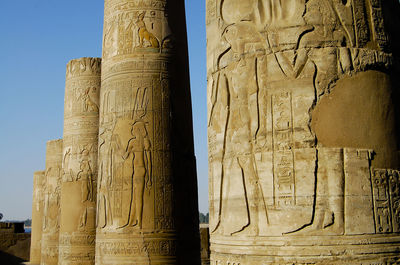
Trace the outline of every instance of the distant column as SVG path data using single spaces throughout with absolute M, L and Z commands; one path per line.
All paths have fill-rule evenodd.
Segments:
M 34 171 L 33 186 L 32 214 L 31 235 L 30 261 L 30 264 L 40 264 L 41 256 L 41 244 L 42 232 L 44 199 L 45 183 L 45 171 L 39 171 L 35 172 Z
M 105 12 L 101 91 L 100 102 L 98 209 L 98 225 L 96 239 L 96 264 L 174 264 L 195 265 L 200 263 L 197 192 L 189 81 L 184 0 L 153 1 L 105 0 Z
M 210 244 L 209 229 L 209 225 L 207 224 L 200 224 L 200 229 L 201 249 L 201 264 L 204 265 L 210 265 Z
M 43 229 L 42 236 L 41 259 L 41 265 L 57 265 L 58 263 L 59 228 L 60 206 L 61 173 L 62 165 L 62 151 L 63 143 L 62 139 L 49 141 L 47 142 L 46 157 L 46 170 L 45 172 L 46 186 L 44 190 L 44 198 Z
M 66 79 L 63 145 L 63 159 L 61 197 L 61 216 L 59 246 L 59 264 L 94 264 L 95 240 L 97 165 L 98 125 L 100 78 L 101 58 L 82 58 L 70 61 L 67 66 Z

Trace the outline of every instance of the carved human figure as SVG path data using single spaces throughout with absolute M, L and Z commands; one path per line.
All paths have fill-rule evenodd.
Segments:
M 64 153 L 62 168 L 63 168 L 62 171 L 63 177 L 62 177 L 64 182 L 70 182 L 74 181 L 73 172 L 71 168 L 70 169 L 71 152 L 71 148 L 68 148 Z
M 131 226 L 135 226 L 142 227 L 143 199 L 145 186 L 149 189 L 152 185 L 151 173 L 152 168 L 151 153 L 151 145 L 145 125 L 144 121 L 137 121 L 132 126 L 131 132 L 133 137 L 129 140 L 123 159 L 128 162 L 128 164 L 132 165 L 132 191 L 128 225 Z
M 112 170 L 108 159 L 104 159 L 110 157 L 111 147 L 111 132 L 107 130 L 103 130 L 99 132 L 99 153 L 104 154 L 104 156 L 99 156 L 99 178 L 98 183 L 99 187 L 98 189 L 97 212 L 97 227 L 105 228 L 108 225 L 112 225 L 112 218 L 111 197 L 110 190 L 106 187 L 111 187 L 112 181 L 111 174 Z
M 59 199 L 60 193 L 60 182 L 59 178 L 55 183 L 54 177 L 59 176 L 60 169 L 56 167 L 51 167 L 46 170 L 45 176 L 48 181 L 50 175 L 53 179 L 52 183 L 48 182 L 47 192 L 45 196 L 45 201 L 46 199 L 45 205 L 44 226 L 44 230 L 49 231 L 54 231 L 58 229 L 59 225 L 59 219 L 60 197 Z
M 333 3 L 325 0 L 321 1 L 312 0 L 307 3 L 304 18 L 307 25 L 311 25 L 312 29 L 306 31 L 299 39 L 299 47 L 300 51 L 306 51 L 308 59 L 315 65 L 316 70 L 314 85 L 317 97 L 329 91 L 330 87 L 338 76 L 338 65 L 339 63 L 344 71 L 350 71 L 350 54 L 346 47 L 337 49 L 337 47 L 346 46 L 349 42 L 349 38 L 346 34 L 335 11 L 335 7 Z M 316 209 L 311 223 L 304 226 L 295 232 L 304 233 L 318 233 L 325 229 L 324 233 L 342 234 L 343 230 L 343 201 L 340 199 L 344 193 L 343 187 L 344 177 L 336 167 L 327 168 L 321 170 L 316 184 Z M 320 161 L 324 160 L 323 156 L 328 156 L 325 149 L 319 151 Z M 339 155 L 333 151 L 329 155 L 333 160 Z M 340 169 L 340 165 L 336 166 Z
M 312 0 L 307 3 L 304 17 L 305 23 L 313 28 L 306 30 L 301 36 L 298 41 L 298 46 L 299 50 L 307 51 L 307 56 L 316 65 L 316 72 L 315 87 L 318 96 L 328 91 L 333 81 L 337 78 L 338 72 L 338 62 L 344 72 L 348 72 L 351 68 L 351 55 L 346 45 L 350 45 L 350 38 L 342 25 L 332 2 L 326 0 L 320 1 Z M 336 47 L 344 47 L 338 49 Z
M 81 187 L 82 193 L 82 202 L 89 201 L 93 201 L 94 199 L 93 182 L 93 174 L 90 163 L 89 156 L 89 152 L 87 149 L 83 149 L 81 153 L 82 158 L 80 162 L 80 170 L 77 174 L 76 181 L 80 180 L 82 183 Z
M 238 201 L 232 202 L 221 200 L 219 211 L 219 219 L 213 232 L 235 234 L 246 230 L 247 234 L 258 235 L 258 229 L 259 211 L 266 213 L 266 209 L 262 206 L 262 191 L 259 185 L 256 164 L 252 154 L 255 148 L 255 138 L 259 127 L 257 94 L 258 88 L 256 77 L 256 59 L 253 55 L 246 58 L 240 57 L 245 51 L 245 44 L 251 44 L 262 45 L 262 38 L 248 24 L 239 24 L 226 27 L 223 36 L 230 46 L 225 56 L 231 57 L 234 61 L 223 71 L 220 90 L 224 90 L 229 100 L 226 107 L 229 111 L 224 122 L 226 126 L 224 141 L 225 149 L 222 158 L 223 173 L 220 188 L 221 198 L 233 193 L 238 196 Z M 239 38 L 239 34 L 243 33 L 243 29 L 247 29 L 249 33 Z M 241 183 L 240 189 L 238 183 Z

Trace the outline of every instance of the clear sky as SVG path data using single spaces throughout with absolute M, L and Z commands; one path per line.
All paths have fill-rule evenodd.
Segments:
M 63 124 L 63 108 L 66 64 L 69 60 L 82 57 L 101 57 L 103 18 L 103 0 L 71 0 L 67 1 L 51 0 L 15 0 L 13 1 L 0 1 L 0 179 L 0 213 L 4 213 L 4 219 L 13 220 L 24 220 L 31 217 L 33 171 L 44 170 L 45 164 L 45 141 L 62 138 Z M 201 212 L 208 213 L 208 178 L 206 116 L 206 48 L 205 23 L 205 0 L 185 0 L 188 32 L 193 113 L 194 117 L 195 147 L 197 159 L 199 190 L 199 207 Z

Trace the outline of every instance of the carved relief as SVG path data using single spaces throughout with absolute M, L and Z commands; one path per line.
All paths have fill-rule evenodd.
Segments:
M 152 168 L 151 151 L 151 144 L 149 140 L 145 122 L 138 117 L 138 119 L 128 120 L 121 120 L 116 123 L 111 139 L 112 157 L 112 173 L 115 187 L 114 196 L 114 222 L 118 221 L 117 226 L 121 228 L 127 226 L 142 228 L 143 198 L 144 192 L 152 186 L 151 172 Z M 131 138 L 123 140 L 123 132 L 127 131 L 127 127 L 131 129 Z
M 187 215 L 185 205 L 192 205 L 192 201 L 176 200 L 195 193 L 187 181 L 193 178 L 192 162 L 190 140 L 189 110 L 186 77 L 178 76 L 185 73 L 186 65 L 185 60 L 175 58 L 174 51 L 186 49 L 186 37 L 179 34 L 185 33 L 184 24 L 184 18 L 179 13 L 183 8 L 183 2 L 149 1 L 116 1 L 106 0 L 105 5 L 104 35 L 103 44 L 103 67 L 100 99 L 99 164 L 99 175 L 97 205 L 97 214 L 96 259 L 101 264 L 124 264 L 138 258 L 150 259 L 156 263 L 165 264 L 177 261 L 177 253 L 197 253 L 199 250 L 177 251 L 176 247 L 188 247 L 192 242 L 176 244 L 178 240 L 192 237 L 186 228 L 191 221 L 195 225 L 198 220 L 176 220 Z M 190 254 L 190 258 L 180 258 L 184 264 L 198 264 L 198 256 Z M 178 229 L 185 230 L 185 234 L 178 235 Z M 174 22 L 176 28 L 170 28 L 169 22 Z M 181 162 L 188 161 L 187 165 L 180 166 Z M 188 230 L 199 229 L 194 225 Z M 177 191 L 178 186 L 179 197 L 175 197 Z M 175 208 L 180 203 L 183 207 Z M 171 140 L 173 132 L 175 141 Z
M 56 166 L 57 167 L 50 167 L 46 169 L 45 175 L 47 186 L 45 196 L 45 205 L 43 226 L 43 230 L 55 233 L 59 228 L 59 218 L 60 196 L 60 185 L 61 183 L 60 178 L 60 174 L 61 168 Z
M 139 42 L 139 46 L 142 47 L 149 45 L 153 48 L 159 48 L 159 42 L 157 38 L 150 32 L 148 30 L 144 21 L 145 12 L 144 12 L 140 14 L 139 14 L 137 19 L 136 24 L 138 28 Z M 148 44 L 147 45 L 145 44 L 145 40 Z
M 385 51 L 388 47 L 387 47 L 389 39 L 387 34 L 385 30 L 383 14 L 383 5 L 382 0 L 367 0 L 367 5 L 369 10 L 370 16 L 369 20 L 370 19 L 372 26 L 372 32 L 373 40 L 381 50 Z
M 84 148 L 80 153 L 81 158 L 79 162 L 79 167 L 80 171 L 77 173 L 76 177 L 76 181 L 81 181 L 82 198 L 82 202 L 89 201 L 94 201 L 94 187 L 93 187 L 95 183 L 94 174 L 92 170 L 92 165 L 91 167 L 92 161 L 90 160 L 89 153 L 93 150 Z
M 152 146 L 148 126 L 150 117 L 147 114 L 150 96 L 148 87 L 140 87 L 132 91 L 134 100 L 132 109 L 126 116 L 112 123 L 112 127 L 101 132 L 99 149 L 103 155 L 100 161 L 100 166 L 102 170 L 99 191 L 100 196 L 99 207 L 99 215 L 98 226 L 103 227 L 109 226 L 122 228 L 129 227 L 142 228 L 143 200 L 144 196 L 150 192 L 153 184 L 152 179 Z M 110 99 L 107 95 L 104 99 L 108 101 Z M 107 186 L 112 188 L 106 189 Z M 105 104 L 106 107 L 110 105 Z
M 97 185 L 97 159 L 98 127 L 100 80 L 100 71 L 71 71 L 66 80 L 64 121 L 63 172 L 63 180 L 61 198 L 60 252 L 59 258 L 60 264 L 94 264 L 94 244 L 89 244 L 84 241 L 80 242 L 72 240 L 68 241 L 64 238 L 75 237 L 81 238 L 94 236 L 95 232 Z M 92 65 L 100 66 L 101 58 L 81 58 L 69 62 L 67 69 L 73 67 L 85 65 L 81 62 L 91 62 Z M 82 252 L 88 253 L 83 256 Z
M 342 81 L 372 69 L 392 69 L 394 56 L 387 49 L 388 38 L 384 34 L 383 1 L 363 0 L 293 0 L 289 1 L 261 0 L 242 1 L 238 0 L 211 0 L 207 3 L 207 86 L 209 164 L 210 228 L 212 249 L 211 260 L 213 264 L 323 264 L 331 262 L 347 263 L 334 259 L 343 255 L 336 246 L 324 257 L 318 255 L 323 252 L 322 248 L 315 251 L 315 260 L 305 258 L 314 255 L 307 251 L 317 246 L 326 237 L 352 241 L 349 245 L 358 244 L 349 236 L 359 236 L 366 240 L 376 233 L 390 233 L 398 230 L 398 175 L 389 170 L 373 185 L 373 170 L 374 158 L 372 150 L 353 148 L 336 143 L 329 146 L 323 143 L 312 127 L 313 113 L 316 107 L 329 97 Z M 283 245 L 292 247 L 298 241 L 300 248 L 286 255 L 281 253 L 285 249 Z M 367 248 L 361 247 L 370 260 L 379 260 Z M 242 259 L 234 255 L 240 251 L 246 253 Z M 286 258 L 292 255 L 302 257 L 293 261 Z M 390 178 L 393 188 L 389 187 Z
M 99 109 L 97 104 L 93 101 L 90 94 L 91 90 L 96 91 L 96 87 L 88 87 L 79 95 L 78 100 L 81 100 L 82 102 L 84 111 L 89 111 L 98 112 Z
M 377 169 L 373 169 L 373 187 L 374 207 L 376 230 L 377 233 L 399 232 L 399 172 L 395 170 Z
M 169 52 L 173 47 L 174 39 L 168 26 L 167 18 L 167 14 L 160 10 L 148 10 L 132 6 L 124 10 L 117 11 L 114 15 L 107 17 L 104 26 L 104 36 L 103 43 L 104 47 L 103 52 L 103 58 L 107 58 L 115 56 L 133 54 L 139 52 L 150 53 Z
M 47 142 L 46 150 L 46 170 L 45 172 L 46 186 L 44 194 L 43 221 L 43 226 L 41 248 L 41 264 L 48 265 L 58 265 L 58 246 L 60 222 L 60 198 L 62 178 L 62 150 L 63 140 L 54 140 Z
M 134 241 L 130 242 L 121 242 L 117 243 L 113 242 L 106 242 L 98 244 L 97 249 L 99 255 L 103 254 L 115 256 L 120 257 L 127 257 L 133 255 L 152 255 L 156 254 L 162 256 L 171 256 L 175 255 L 176 249 L 175 242 L 172 240 L 146 240 L 141 242 Z
M 101 70 L 101 64 L 99 60 L 95 58 L 82 58 L 78 60 L 73 60 L 69 62 L 67 66 L 66 77 L 69 78 L 73 76 L 86 75 L 99 75 Z

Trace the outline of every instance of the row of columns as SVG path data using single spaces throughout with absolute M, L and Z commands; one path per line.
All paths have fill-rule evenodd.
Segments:
M 47 145 L 45 173 L 35 173 L 31 258 L 30 264 L 54 265 L 85 264 L 200 264 L 200 239 L 198 219 L 197 191 L 190 97 L 184 1 L 160 1 L 155 4 L 149 1 L 105 0 L 105 14 L 102 58 L 83 58 L 71 61 L 67 64 L 63 140 L 50 141 Z
M 101 63 L 101 58 L 80 58 L 67 63 L 65 98 L 63 139 L 50 141 L 47 143 L 46 158 L 46 170 L 35 172 L 34 179 L 32 217 L 32 235 L 30 264 L 94 264 L 94 256 L 96 227 L 97 159 L 99 102 Z

